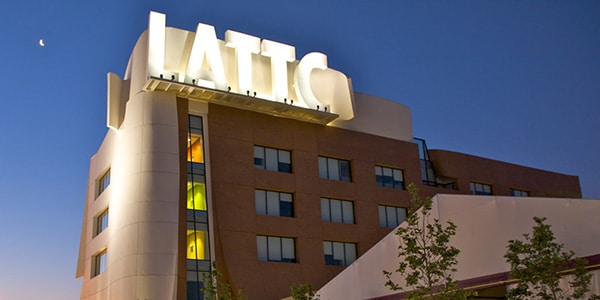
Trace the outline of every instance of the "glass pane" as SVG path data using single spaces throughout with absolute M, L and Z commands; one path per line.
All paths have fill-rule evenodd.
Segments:
M 403 222 L 406 218 L 406 214 L 407 212 L 405 208 L 397 208 L 397 217 L 399 224 Z
M 349 201 L 342 201 L 342 209 L 343 219 L 343 223 L 353 224 L 354 222 L 353 209 L 353 202 Z
M 257 247 L 258 257 L 260 261 L 268 261 L 268 257 L 267 252 L 268 254 L 267 247 L 267 237 L 263 236 L 257 236 Z
M 332 199 L 330 201 L 331 217 L 331 221 L 334 222 L 343 222 L 342 213 L 341 201 Z
M 393 169 L 393 174 L 394 180 L 399 181 L 403 181 L 403 176 L 402 171 L 397 169 Z
M 196 116 L 190 115 L 189 118 L 189 127 L 195 129 L 200 129 L 200 131 L 203 127 L 202 126 L 202 119 L 200 116 Z
M 331 255 L 333 254 L 332 243 L 333 242 L 324 241 L 323 244 L 324 250 L 324 254 L 327 255 Z
M 378 206 L 379 218 L 379 223 L 381 227 L 388 227 L 387 224 L 387 219 L 386 210 L 385 206 L 380 206 L 382 205 Z
M 484 193 L 489 194 L 491 194 L 491 186 L 489 185 L 483 185 L 483 187 Z
M 288 151 L 283 150 L 279 150 L 279 162 L 286 163 L 290 164 L 291 162 L 290 152 Z
M 339 177 L 340 175 L 339 180 L 344 181 L 350 182 L 351 181 L 350 162 L 348 161 L 340 160 L 339 163 L 339 168 L 340 172 Z
M 398 225 L 397 220 L 396 209 L 397 208 L 388 206 L 387 208 L 386 206 L 387 222 L 388 227 L 395 227 Z
M 254 146 L 254 163 L 256 168 L 259 168 L 264 169 L 265 167 L 264 152 L 264 148 L 259 146 Z
M 266 207 L 266 192 L 263 190 L 255 190 L 255 203 L 256 213 L 259 214 L 265 215 L 267 214 Z
M 267 194 L 267 215 L 278 216 L 279 216 L 279 193 L 277 192 L 268 191 Z
M 204 183 L 194 182 L 188 182 L 187 185 L 188 190 L 187 193 L 187 209 L 196 210 L 203 210 L 203 211 L 207 210 L 206 199 L 206 191 Z
M 290 260 L 295 260 L 295 254 L 294 239 L 290 238 L 281 238 L 282 244 L 282 258 Z
M 336 159 L 329 158 L 327 159 L 328 171 L 328 178 L 331 179 L 335 180 L 339 180 L 340 176 L 339 171 L 338 160 Z
M 200 163 L 204 163 L 203 157 L 202 136 L 196 135 L 189 135 L 188 139 L 187 160 L 193 162 Z
M 187 232 L 187 256 L 186 254 L 187 259 L 198 260 L 204 260 L 209 258 L 208 253 L 209 253 L 208 244 L 208 234 L 206 231 L 198 230 L 192 230 L 188 229 Z
M 328 178 L 327 167 L 327 159 L 324 157 L 320 157 L 318 158 L 319 170 L 319 174 L 320 178 Z
M 292 194 L 288 193 L 280 193 L 280 201 L 288 202 L 292 202 Z
M 265 148 L 266 168 L 267 170 L 276 171 L 278 170 L 277 151 L 276 149 L 269 148 Z
M 322 221 L 331 221 L 330 217 L 329 200 L 325 198 L 321 198 L 321 205 L 322 217 Z
M 335 260 L 339 260 L 343 261 L 344 259 L 344 248 L 343 243 L 335 242 L 333 242 L 333 255 Z
M 345 265 L 349 265 L 356 260 L 356 245 L 353 243 L 345 243 L 345 252 L 346 258 Z
M 268 257 L 269 261 L 281 261 L 282 259 L 281 246 L 281 238 L 277 237 L 267 237 Z

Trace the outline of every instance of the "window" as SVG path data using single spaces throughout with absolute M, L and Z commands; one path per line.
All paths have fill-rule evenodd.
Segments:
M 292 194 L 288 193 L 271 191 L 261 190 L 255 190 L 255 206 L 257 214 L 266 215 L 288 217 L 293 217 L 293 199 Z
M 186 234 L 187 238 L 187 243 L 186 258 L 189 260 L 209 260 L 209 254 L 208 229 L 207 224 L 200 223 L 188 222 Z
M 108 209 L 106 209 L 100 214 L 95 218 L 94 231 L 94 236 L 98 235 L 99 234 L 107 228 L 108 224 Z
M 293 238 L 289 238 L 269 236 L 265 236 L 259 235 L 257 238 L 257 243 L 258 257 L 260 261 L 283 262 L 294 263 L 296 262 L 295 251 L 295 241 Z
M 510 194 L 511 196 L 520 197 L 527 197 L 529 196 L 529 192 L 527 191 L 515 189 L 510 189 Z
M 329 179 L 334 180 L 351 182 L 351 178 L 350 161 L 346 160 L 342 160 L 333 158 L 319 156 L 318 160 L 319 164 L 319 174 L 321 178 Z
M 403 171 L 399 169 L 388 168 L 388 167 L 375 166 L 375 172 L 376 182 L 378 186 L 399 189 L 404 189 Z
M 199 176 L 193 176 L 188 173 L 187 192 L 187 209 L 194 210 L 200 210 L 205 211 L 207 210 L 206 199 L 206 190 L 204 182 L 197 182 L 193 179 L 200 180 L 193 177 L 201 177 Z
M 341 223 L 354 224 L 354 219 L 353 202 L 349 201 L 333 199 L 325 198 L 321 198 L 321 202 L 322 220 L 329 222 L 337 222 Z
M 403 222 L 406 218 L 407 212 L 406 208 L 381 205 L 380 205 L 378 206 L 379 216 L 379 222 L 381 227 L 395 228 Z
M 106 271 L 107 259 L 107 253 L 105 249 L 92 257 L 92 274 L 91 276 L 92 278 L 101 274 L 105 272 Z
M 254 162 L 255 168 L 288 173 L 292 173 L 291 156 L 290 151 L 264 147 L 260 146 L 254 146 Z
M 323 243 L 324 249 L 325 265 L 343 266 L 347 266 L 356 260 L 356 244 L 354 243 L 337 242 L 329 241 L 324 241 Z
M 103 193 L 107 188 L 110 184 L 110 169 L 108 169 L 97 181 L 97 188 L 96 197 Z
M 479 183 L 471 182 L 470 185 L 471 194 L 476 195 L 492 195 L 492 187 L 491 185 Z

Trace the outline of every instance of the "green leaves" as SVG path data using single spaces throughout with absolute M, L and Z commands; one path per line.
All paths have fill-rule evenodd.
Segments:
M 564 244 L 555 243 L 555 238 L 550 225 L 543 223 L 547 218 L 533 217 L 535 224 L 532 234 L 523 234 L 525 241 L 517 240 L 510 240 L 507 247 L 507 251 L 504 257 L 511 267 L 511 278 L 519 280 L 516 286 L 507 293 L 508 299 L 530 299 L 530 298 L 555 300 L 562 299 L 578 299 L 584 297 L 589 290 L 591 276 L 585 268 L 587 261 L 579 258 L 573 260 L 574 251 L 563 251 Z M 575 279 L 569 283 L 569 290 L 563 290 L 559 284 L 564 271 L 572 269 Z M 598 299 L 596 295 L 592 299 Z
M 387 277 L 386 285 L 392 290 L 403 290 L 402 286 L 390 279 L 395 272 L 404 275 L 405 285 L 410 288 L 408 299 L 466 299 L 471 293 L 458 288 L 458 282 L 453 279 L 453 275 L 456 271 L 457 257 L 461 250 L 449 245 L 451 237 L 456 234 L 457 227 L 451 220 L 444 225 L 437 219 L 430 220 L 431 211 L 433 204 L 432 198 L 421 199 L 418 194 L 418 190 L 414 184 L 409 184 L 408 190 L 411 195 L 412 208 L 406 220 L 407 226 L 399 227 L 396 233 L 400 240 L 400 245 L 398 249 L 398 256 L 400 260 L 397 269 L 392 272 L 384 270 L 383 274 Z

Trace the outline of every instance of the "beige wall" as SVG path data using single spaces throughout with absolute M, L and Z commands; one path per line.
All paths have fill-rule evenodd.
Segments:
M 431 218 L 438 218 L 444 223 L 450 219 L 458 226 L 457 233 L 450 242 L 461 250 L 455 279 L 464 280 L 509 271 L 509 266 L 503 257 L 509 239 L 520 239 L 522 234 L 531 232 L 534 223 L 533 216 L 548 217 L 546 223 L 552 226 L 557 242 L 564 243 L 566 249 L 574 251 L 577 256 L 588 256 L 600 253 L 600 237 L 597 229 L 600 225 L 600 220 L 595 216 L 600 209 L 600 201 L 593 200 L 544 198 L 522 198 L 490 196 L 442 195 L 437 195 L 434 200 Z M 353 264 L 319 290 L 322 299 L 366 299 L 393 294 L 384 284 L 386 280 L 382 273 L 383 270 L 393 271 L 398 265 L 397 250 L 399 243 L 398 238 L 394 233 L 390 233 Z M 402 279 L 397 273 L 393 278 L 399 284 L 404 284 Z

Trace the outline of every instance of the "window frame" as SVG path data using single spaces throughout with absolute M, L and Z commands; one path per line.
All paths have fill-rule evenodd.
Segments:
M 345 182 L 352 182 L 352 170 L 351 161 L 349 160 L 319 155 L 318 158 L 318 163 L 319 177 L 325 179 L 340 181 Z
M 261 189 L 255 189 L 255 210 L 256 214 L 270 216 L 275 216 L 293 218 L 294 216 L 294 197 L 293 193 L 283 192 L 271 190 Z M 276 197 L 277 204 L 275 208 L 275 206 L 270 205 L 270 200 L 275 200 L 269 196 Z M 264 194 L 264 197 L 259 197 L 260 193 Z M 289 202 L 287 197 L 289 196 Z M 286 214 L 282 213 L 286 212 Z
M 470 191 L 471 195 L 493 195 L 494 193 L 493 185 L 484 183 L 472 181 L 469 183 Z M 485 189 L 486 187 L 490 189 L 488 193 Z
M 96 191 L 95 195 L 97 199 L 110 185 L 111 169 L 110 167 L 100 175 L 96 181 Z
M 321 197 L 321 213 L 322 221 L 327 222 L 349 224 L 355 224 L 354 201 L 331 198 L 325 197 Z M 339 212 L 340 218 L 334 217 L 334 211 L 331 206 L 338 203 L 339 201 Z M 347 212 L 348 206 L 349 205 L 350 212 Z
M 510 188 L 510 195 L 513 197 L 529 197 L 529 191 L 525 190 L 519 189 Z
M 395 206 L 380 204 L 378 206 L 378 210 L 379 224 L 381 227 L 388 228 L 395 228 L 401 224 L 407 218 L 408 210 L 406 207 Z M 393 225 L 392 221 L 390 223 L 389 213 L 393 208 L 395 214 L 395 218 L 394 222 L 398 224 Z M 385 214 L 383 216 L 385 216 L 385 227 L 382 221 L 382 209 L 385 210 Z M 404 218 L 401 221 L 399 217 L 400 215 L 399 211 L 403 211 Z
M 254 145 L 254 165 L 255 169 L 259 169 L 278 172 L 285 173 L 293 173 L 292 160 L 292 152 L 289 150 L 281 149 L 258 145 Z M 261 159 L 262 163 L 257 164 L 257 159 Z M 261 152 L 262 157 L 256 155 Z M 287 155 L 287 162 L 285 161 Z
M 107 266 L 107 250 L 106 248 L 93 255 L 92 258 L 92 263 L 91 278 L 97 277 L 98 276 L 106 272 Z
M 404 173 L 403 169 L 388 167 L 380 165 L 375 165 L 375 177 L 376 185 L 380 187 L 398 189 L 404 190 L 405 188 Z M 391 186 L 389 182 L 386 182 L 386 178 L 391 178 Z M 391 174 L 391 176 L 386 176 L 386 171 L 389 171 Z M 397 180 L 396 176 L 398 173 L 400 176 L 400 180 Z M 378 170 L 380 170 L 382 174 L 378 175 Z M 380 176 L 383 178 L 379 180 L 378 176 Z
M 346 267 L 350 265 L 357 260 L 358 256 L 358 247 L 357 243 L 325 240 L 323 242 L 323 250 L 325 265 L 337 266 L 341 266 Z M 334 259 L 341 254 L 338 253 L 336 256 L 336 250 L 340 250 L 340 246 L 343 252 L 342 259 Z M 349 255 L 348 251 L 347 251 L 349 247 L 353 248 L 353 254 Z M 327 254 L 329 248 L 331 253 L 332 254 Z M 330 256 L 328 259 L 328 255 Z
M 296 252 L 296 238 L 287 237 L 264 235 L 256 235 L 257 247 L 258 261 L 271 262 L 297 263 Z M 291 251 L 292 257 L 289 257 L 289 255 L 283 256 L 290 251 L 290 241 L 291 243 Z
M 104 210 L 94 218 L 94 233 L 93 237 L 95 237 L 101 233 L 108 227 L 109 222 L 109 209 L 107 208 Z

